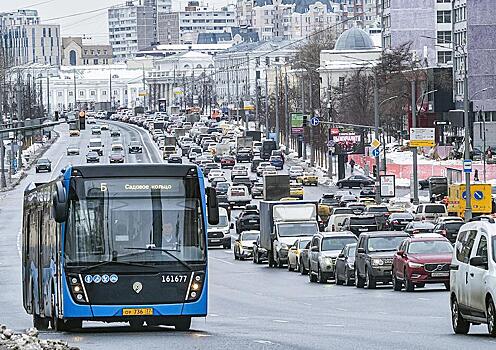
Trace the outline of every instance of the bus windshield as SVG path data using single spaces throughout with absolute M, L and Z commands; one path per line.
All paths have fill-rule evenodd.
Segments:
M 171 263 L 175 260 L 171 254 L 182 261 L 205 262 L 206 258 L 200 194 L 198 179 L 182 178 L 165 178 L 121 179 L 117 178 L 84 180 L 75 178 L 71 181 L 69 214 L 65 238 L 65 258 L 68 265 L 82 266 L 105 262 L 129 262 L 157 264 Z

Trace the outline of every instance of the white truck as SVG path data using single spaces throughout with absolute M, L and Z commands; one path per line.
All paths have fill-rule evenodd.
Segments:
M 88 145 L 89 151 L 93 151 L 98 153 L 99 157 L 103 155 L 103 144 L 101 138 L 91 138 Z
M 318 205 L 316 202 L 302 201 L 260 201 L 260 241 L 261 247 L 267 250 L 269 263 L 269 267 L 282 267 L 288 262 L 288 250 L 294 244 L 297 239 L 310 239 L 319 232 L 319 228 L 317 219 Z

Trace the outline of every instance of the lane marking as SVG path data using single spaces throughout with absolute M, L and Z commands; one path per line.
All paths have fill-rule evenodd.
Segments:
M 400 334 L 421 334 L 420 332 L 408 331 L 396 330 L 392 330 L 391 333 Z
M 58 167 L 61 161 L 64 156 L 64 154 L 62 154 L 59 159 L 55 165 L 56 166 L 52 168 L 52 176 L 54 176 L 50 179 L 52 180 L 54 179 L 62 172 L 58 170 Z
M 281 320 L 275 319 L 277 320 L 273 320 L 273 322 L 278 323 L 289 323 L 289 321 L 285 320 Z
M 254 343 L 262 344 L 267 345 L 275 345 L 277 344 L 273 342 L 268 340 L 255 340 Z
M 209 334 L 198 333 L 194 333 L 193 336 L 198 337 L 211 337 L 211 335 Z
M 336 308 L 337 312 L 338 311 L 346 312 L 348 310 L 341 308 Z
M 326 324 L 323 326 L 328 327 L 333 327 L 340 328 L 345 327 L 345 325 L 337 324 Z
M 225 260 L 213 257 L 211 257 L 209 258 L 226 264 L 233 265 L 234 265 L 234 263 L 226 261 Z
M 17 244 L 16 242 L 18 253 L 20 258 L 22 258 L 22 249 L 21 245 L 22 229 L 22 225 L 21 228 L 18 233 L 17 238 Z
M 429 301 L 432 299 L 428 298 L 424 298 L 421 297 L 417 298 L 417 300 L 425 301 Z

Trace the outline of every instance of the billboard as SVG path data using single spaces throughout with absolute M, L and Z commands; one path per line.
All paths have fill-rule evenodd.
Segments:
M 303 114 L 301 113 L 292 113 L 291 116 L 291 134 L 294 135 L 302 135 L 303 133 Z
M 435 128 L 410 128 L 410 147 L 431 147 L 435 146 Z
M 329 139 L 332 141 L 334 149 L 334 154 L 337 155 L 363 154 L 365 153 L 364 135 L 362 131 L 340 131 L 338 135 L 332 135 L 331 130 L 330 131 Z

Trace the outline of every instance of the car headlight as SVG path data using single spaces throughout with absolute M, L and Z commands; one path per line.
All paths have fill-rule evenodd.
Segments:
M 420 268 L 424 266 L 423 264 L 416 263 L 412 262 L 408 262 L 409 267 L 414 268 Z
M 286 250 L 288 250 L 288 245 L 284 243 L 281 243 L 281 249 Z
M 372 263 L 373 266 L 380 266 L 384 265 L 384 261 L 383 259 L 379 259 L 375 258 L 377 259 L 372 259 L 371 263 Z

